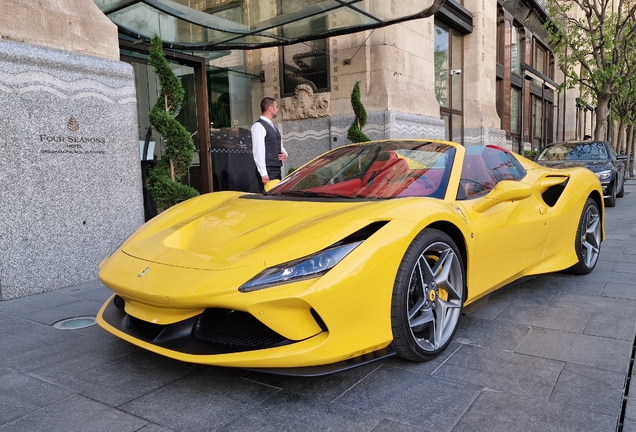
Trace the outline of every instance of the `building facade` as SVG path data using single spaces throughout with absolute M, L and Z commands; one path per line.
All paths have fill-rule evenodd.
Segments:
M 200 155 L 207 150 L 214 156 L 215 129 L 248 128 L 259 115 L 258 106 L 263 95 L 279 100 L 280 113 L 277 121 L 290 156 L 286 165 L 295 168 L 329 149 L 349 143 L 345 135 L 354 118 L 350 101 L 353 85 L 359 81 L 368 119 L 364 132 L 372 139 L 411 138 L 449 139 L 467 145 L 495 144 L 520 152 L 539 149 L 551 142 L 579 138 L 592 130 L 592 112 L 577 103 L 578 90 L 556 92 L 561 79 L 544 27 L 548 14 L 540 0 L 447 0 L 433 16 L 399 23 L 390 26 L 293 44 L 256 49 L 203 51 L 166 50 L 185 88 L 187 96 L 179 118 L 198 141 L 199 152 L 189 181 L 203 192 L 211 190 L 212 162 L 206 163 Z M 132 63 L 137 77 L 139 105 L 139 139 L 144 141 L 149 125 L 147 113 L 154 103 L 158 92 L 155 79 L 145 60 L 143 40 L 133 41 L 124 36 L 120 38 L 122 60 Z M 255 11 L 262 16 L 295 13 L 293 2 L 210 0 L 178 0 L 178 4 L 236 21 Z M 200 40 L 202 29 L 175 21 L 171 32 L 178 39 Z M 390 2 L 391 12 L 397 15 L 409 13 L 401 2 Z M 151 141 L 157 143 L 155 152 L 159 158 L 162 151 L 161 137 L 154 134 Z M 212 124 L 211 144 L 204 126 Z M 313 26 L 329 25 L 327 17 Z

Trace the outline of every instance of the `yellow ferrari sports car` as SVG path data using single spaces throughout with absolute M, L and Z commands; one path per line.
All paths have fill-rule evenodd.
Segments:
M 497 146 L 467 146 L 436 140 L 389 140 L 341 146 L 311 161 L 261 195 L 238 192 L 212 192 L 181 203 L 146 223 L 100 264 L 100 279 L 115 293 L 99 311 L 98 324 L 114 335 L 156 353 L 188 362 L 263 370 L 286 374 L 317 375 L 341 370 L 391 355 L 418 362 L 436 357 L 450 344 L 465 306 L 524 276 L 564 270 L 583 275 L 595 269 L 603 237 L 603 195 L 599 180 L 588 168 L 549 169 Z

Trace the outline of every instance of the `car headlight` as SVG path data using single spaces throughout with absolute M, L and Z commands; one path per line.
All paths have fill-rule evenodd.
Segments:
M 611 177 L 612 171 L 610 170 L 605 170 L 603 171 L 597 172 L 595 173 L 597 177 L 601 180 L 605 180 Z
M 321 276 L 336 265 L 343 259 L 362 242 L 358 241 L 339 246 L 333 247 L 305 257 L 285 263 L 280 264 L 266 269 L 238 288 L 240 292 L 249 292 L 278 285 Z

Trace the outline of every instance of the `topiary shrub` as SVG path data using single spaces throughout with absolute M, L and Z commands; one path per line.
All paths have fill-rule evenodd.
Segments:
M 362 128 L 366 125 L 367 119 L 367 113 L 361 101 L 360 90 L 360 81 L 357 81 L 354 86 L 351 96 L 351 102 L 354 113 L 356 117 L 348 130 L 347 137 L 352 143 L 366 142 L 371 140 L 362 132 Z
M 163 156 L 148 174 L 148 191 L 158 207 L 166 209 L 180 202 L 198 195 L 198 191 L 179 182 L 190 168 L 195 148 L 193 141 L 188 131 L 175 118 L 181 105 L 185 93 L 179 80 L 170 67 L 163 53 L 161 37 L 155 35 L 151 41 L 149 52 L 149 64 L 155 67 L 155 72 L 160 81 L 161 91 L 156 104 L 152 109 L 149 116 L 151 124 L 162 136 L 166 143 L 166 150 Z

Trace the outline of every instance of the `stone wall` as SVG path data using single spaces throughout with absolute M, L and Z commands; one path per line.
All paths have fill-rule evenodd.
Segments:
M 137 131 L 136 98 L 132 66 L 122 62 L 71 52 L 0 40 L 0 256 L 0 301 L 39 293 L 96 279 L 98 263 L 112 251 L 133 231 L 144 222 Z

